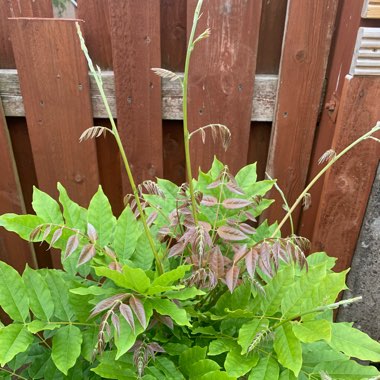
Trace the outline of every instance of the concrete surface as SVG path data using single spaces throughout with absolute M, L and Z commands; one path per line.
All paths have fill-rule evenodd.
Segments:
M 355 326 L 370 335 L 373 339 L 380 340 L 380 165 L 379 165 L 363 224 L 357 245 L 350 272 L 348 276 L 347 284 L 350 290 L 345 291 L 343 299 L 345 299 L 362 295 L 364 301 L 340 309 L 337 317 L 338 321 L 350 321 L 355 322 Z

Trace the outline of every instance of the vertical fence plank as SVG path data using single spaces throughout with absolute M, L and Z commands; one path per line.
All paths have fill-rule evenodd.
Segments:
M 214 154 L 228 166 L 233 173 L 246 164 L 248 151 L 253 90 L 261 12 L 261 0 L 246 1 L 238 0 L 219 1 L 211 0 L 204 4 L 202 11 L 203 15 L 198 23 L 197 36 L 207 28 L 211 28 L 211 36 L 197 44 L 192 56 L 189 83 L 189 129 L 193 131 L 210 123 L 220 123 L 225 125 L 232 131 L 232 142 L 228 151 L 224 152 L 219 141 L 214 145 L 210 134 L 206 137 L 206 142 L 203 146 L 200 134 L 194 136 L 191 146 L 193 165 L 196 172 L 199 167 L 205 171 L 210 167 Z M 188 5 L 188 35 L 191 29 L 193 12 L 196 4 L 196 0 L 189 0 Z
M 20 185 L 10 140 L 7 126 L 3 112 L 2 106 L 0 101 L 0 159 L 1 165 L 0 188 L 0 214 L 9 213 L 25 213 L 25 207 Z M 22 240 L 14 234 L 6 231 L 0 228 L 0 259 L 11 265 L 20 272 L 24 269 L 26 263 L 33 267 L 37 267 L 37 263 L 32 245 Z
M 151 67 L 160 67 L 161 63 L 160 50 L 160 2 L 156 0 L 135 1 L 131 0 L 109 0 L 111 36 L 113 52 L 113 60 L 118 118 L 118 126 L 128 157 L 130 161 L 136 182 L 140 183 L 145 180 L 161 177 L 163 173 L 162 129 L 161 110 L 161 88 L 160 79 L 151 71 Z M 123 175 L 123 188 L 125 192 L 130 189 L 126 176 Z
M 61 181 L 73 198 L 82 205 L 87 205 L 99 182 L 95 145 L 95 141 L 88 141 L 80 145 L 78 139 L 82 131 L 92 126 L 92 114 L 89 93 L 89 83 L 86 63 L 80 48 L 74 22 L 70 20 L 32 19 L 12 19 L 12 42 L 23 96 L 27 122 L 39 187 L 53 196 L 57 196 L 56 182 Z M 60 265 L 57 256 L 53 255 L 54 265 Z
M 83 25 L 83 33 L 89 53 L 94 63 L 103 69 L 112 69 L 112 52 L 109 21 L 109 10 L 107 1 L 101 0 L 77 0 L 77 15 L 78 19 L 82 19 L 86 22 Z
M 8 23 L 8 17 L 53 17 L 52 0 L 2 0 L 0 3 L 0 68 L 6 69 L 15 67 L 15 63 L 10 38 L 10 33 Z
M 324 183 L 313 235 L 313 250 L 325 250 L 339 259 L 335 269 L 340 270 L 347 268 L 350 264 L 357 240 L 378 164 L 380 155 L 379 143 L 370 140 L 363 142 L 339 160 L 326 175 Z M 332 148 L 337 152 L 339 152 L 360 136 L 367 132 L 380 118 L 380 110 L 378 102 L 380 98 L 380 77 L 355 77 L 347 76 L 343 88 L 339 114 L 336 124 Z
M 287 199 L 289 204 L 293 203 L 305 186 L 314 135 L 316 127 L 325 73 L 333 30 L 338 0 L 309 1 L 297 0 L 289 0 L 280 71 L 280 76 L 275 117 L 268 158 L 267 169 L 272 178 L 276 178 Z M 283 202 L 277 191 L 273 190 L 269 196 L 277 202 L 264 214 L 271 221 L 280 220 L 284 214 L 282 207 Z M 300 209 L 293 212 L 293 217 L 297 224 Z M 290 233 L 289 224 L 283 227 L 284 236 Z

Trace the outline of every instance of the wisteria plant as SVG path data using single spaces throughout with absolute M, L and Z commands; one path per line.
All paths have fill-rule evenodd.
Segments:
M 255 164 L 246 165 L 235 176 L 216 157 L 209 172 L 200 172 L 196 179 L 191 175 L 190 138 L 198 132 L 204 140 L 209 134 L 227 148 L 231 138 L 228 128 L 214 123 L 189 133 L 187 122 L 187 90 L 190 59 L 194 47 L 211 33 L 208 29 L 195 38 L 196 28 L 202 4 L 200 0 L 195 11 L 183 78 L 164 69 L 153 69 L 158 75 L 180 81 L 183 89 L 184 138 L 188 181 L 180 186 L 164 179 L 136 184 L 103 90 L 100 71 L 94 68 L 78 26 L 78 33 L 81 45 L 110 117 L 111 127 L 94 127 L 84 132 L 81 141 L 109 132 L 116 138 L 133 193 L 125 199 L 126 207 L 117 219 L 113 214 L 110 203 L 100 187 L 86 209 L 71 200 L 64 187 L 58 183 L 59 203 L 47 194 L 35 188 L 33 196 L 34 215 L 5 214 L 0 217 L 0 225 L 24 239 L 35 243 L 44 241 L 61 252 L 63 270 L 26 268 L 21 276 L 6 263 L 0 262 L 0 306 L 13 322 L 0 328 L 0 379 L 121 379 L 193 379 L 211 380 L 236 379 L 274 380 L 309 379 L 376 379 L 380 373 L 375 367 L 359 364 L 356 360 L 380 362 L 380 344 L 348 323 L 334 323 L 333 309 L 359 300 L 355 299 L 336 302 L 338 294 L 346 288 L 345 279 L 347 272 L 334 273 L 335 259 L 322 252 L 309 254 L 309 241 L 293 234 L 282 238 L 281 228 L 318 178 L 337 160 L 351 148 L 380 130 L 380 124 L 341 152 L 330 155 L 330 160 L 292 206 L 287 206 L 285 218 L 279 224 L 258 223 L 257 219 L 273 201 L 264 197 L 275 184 L 273 179 L 257 181 Z

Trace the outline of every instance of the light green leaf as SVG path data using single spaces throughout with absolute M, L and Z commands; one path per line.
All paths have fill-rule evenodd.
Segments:
M 179 371 L 171 360 L 164 356 L 157 356 L 154 363 L 155 367 L 159 370 L 165 375 L 164 379 L 177 380 L 183 380 L 184 378 L 181 372 Z
M 152 307 L 155 310 L 160 314 L 170 316 L 174 322 L 181 326 L 190 326 L 189 318 L 185 310 L 178 307 L 175 303 L 171 301 L 166 299 L 153 298 L 147 301 Z
M 100 359 L 100 364 L 95 368 L 90 369 L 102 378 L 120 380 L 136 380 L 136 370 L 133 364 L 131 357 L 125 357 L 119 360 L 115 360 L 116 351 L 104 352 Z
M 28 316 L 29 312 L 29 301 L 25 286 L 21 277 L 15 269 L 5 263 L 0 261 L 0 307 L 9 315 L 12 320 L 19 322 L 24 322 Z
M 165 296 L 171 299 L 184 300 L 193 298 L 200 295 L 204 295 L 207 294 L 203 291 L 194 287 L 189 287 L 191 288 L 187 288 L 174 291 L 169 291 L 165 293 Z
M 228 352 L 224 365 L 226 371 L 229 376 L 240 377 L 244 375 L 249 372 L 252 368 L 256 366 L 259 360 L 259 355 L 255 352 L 248 355 L 240 355 L 240 347 L 236 347 Z
M 293 332 L 298 339 L 302 342 L 307 343 L 311 343 L 319 340 L 323 340 L 330 341 L 331 337 L 331 323 L 325 320 L 315 320 L 311 321 L 307 321 L 302 323 L 296 322 L 292 323 Z
M 210 372 L 214 371 L 218 371 L 220 368 L 219 364 L 212 360 L 208 359 L 203 359 L 191 364 L 189 370 L 190 375 L 189 379 L 192 380 L 197 380 L 202 376 Z
M 54 330 L 60 327 L 61 326 L 59 323 L 59 321 L 57 324 L 53 323 L 49 323 L 44 321 L 37 320 L 33 320 L 33 321 L 29 323 L 26 325 L 29 332 L 33 333 L 31 334 L 35 334 L 38 332 L 48 330 Z
M 283 325 L 278 327 L 275 331 L 274 349 L 277 354 L 279 362 L 286 368 L 292 370 L 296 377 L 298 375 L 302 365 L 302 349 L 300 341 L 297 339 L 292 330 L 292 327 L 290 323 L 286 323 Z
M 375 362 L 380 362 L 380 343 L 379 343 L 372 339 L 366 334 L 352 327 L 347 323 L 334 323 L 332 326 L 332 333 L 331 342 L 327 343 L 334 349 L 340 351 L 349 356 L 364 360 Z
M 139 323 L 135 326 L 136 331 L 134 333 L 130 326 L 121 315 L 119 319 L 120 321 L 120 336 L 115 331 L 115 344 L 117 349 L 116 360 L 117 360 L 129 350 L 134 344 L 136 340 L 136 336 L 143 332 L 144 330 Z
M 190 374 L 191 366 L 194 363 L 198 361 L 206 358 L 207 347 L 194 346 L 182 352 L 182 353 L 179 358 L 179 365 L 181 369 L 184 374 L 188 375 Z
M 214 159 L 211 167 L 208 173 L 211 177 L 213 181 L 216 180 L 216 179 L 220 173 L 224 168 L 224 164 L 217 159 L 215 155 L 214 158 Z
M 119 259 L 122 264 L 126 263 L 126 260 L 130 258 L 133 254 L 136 248 L 138 240 L 141 234 L 138 223 L 134 215 L 129 206 L 127 206 L 123 211 L 117 221 L 115 231 L 113 245 L 112 245 Z
M 30 235 L 36 227 L 44 223 L 43 219 L 35 215 L 20 215 L 9 213 L 0 216 L 0 226 L 4 228 L 9 231 L 14 232 L 19 235 L 23 239 L 29 241 L 30 239 Z M 33 241 L 41 241 L 41 238 L 37 238 Z
M 63 207 L 63 216 L 65 220 L 65 224 L 66 226 L 78 229 L 83 232 L 85 232 L 87 228 L 87 210 L 80 206 L 75 202 L 70 199 L 65 188 L 58 182 L 57 186 L 59 193 L 59 201 Z
M 167 291 L 171 291 L 176 289 L 176 286 L 164 286 L 159 285 L 155 286 L 150 286 L 148 290 L 144 293 L 147 295 L 154 295 L 162 293 Z M 180 289 L 181 289 L 185 286 L 181 285 L 177 287 Z
M 202 380 L 234 380 L 237 378 L 229 376 L 226 372 L 218 371 L 213 371 L 204 375 L 199 379 Z
M 326 268 L 328 269 L 332 269 L 335 265 L 337 259 L 333 257 L 328 256 L 325 252 L 316 252 L 311 254 L 307 257 L 307 261 L 310 268 L 317 265 L 321 263 L 326 263 Z
M 136 249 L 130 259 L 135 266 L 144 270 L 148 270 L 151 269 L 154 257 L 149 241 L 145 234 L 141 231 L 140 235 L 137 242 Z M 140 229 L 142 230 L 142 226 L 140 225 Z
M 297 379 L 294 375 L 290 370 L 286 369 L 286 370 L 282 372 L 279 378 L 279 380 L 297 380 Z
M 165 286 L 171 285 L 175 283 L 177 281 L 184 278 L 186 272 L 190 270 L 192 266 L 190 265 L 182 265 L 170 271 L 166 272 L 158 277 L 153 281 L 152 286 L 158 285 Z
M 82 287 L 71 289 L 70 288 L 70 293 L 86 296 L 84 295 L 90 295 L 99 296 L 116 294 L 115 290 L 111 288 L 107 288 L 102 286 L 91 286 L 89 287 Z
M 87 215 L 88 223 L 92 224 L 97 232 L 98 236 L 98 243 L 103 247 L 107 245 L 112 242 L 112 237 L 114 228 L 116 224 L 116 219 L 113 215 L 111 206 L 108 199 L 104 193 L 100 185 L 97 192 L 93 197 L 90 202 Z
M 259 333 L 265 331 L 269 325 L 269 321 L 266 319 L 261 319 L 257 318 L 252 320 L 241 327 L 239 331 L 238 343 L 242 348 L 241 354 L 246 354 L 252 344 Z
M 95 272 L 98 276 L 102 276 L 108 278 L 114 282 L 117 286 L 124 288 L 128 288 L 129 284 L 129 283 L 123 274 L 117 271 L 109 269 L 108 267 L 95 267 Z
M 78 327 L 71 325 L 67 325 L 67 326 L 60 328 L 57 332 L 53 337 L 52 342 L 52 352 L 51 356 L 54 363 L 61 372 L 67 375 L 69 369 L 74 366 L 81 352 L 82 336 L 80 329 Z
M 59 205 L 51 196 L 35 187 L 33 187 L 33 199 L 32 203 L 33 209 L 39 217 L 43 219 L 45 223 L 52 223 L 61 225 L 64 224 L 63 217 Z
M 208 355 L 211 356 L 219 355 L 225 352 L 229 351 L 235 347 L 234 343 L 232 340 L 224 339 L 218 339 L 210 342 L 209 346 Z
M 29 298 L 30 307 L 34 315 L 38 318 L 44 321 L 49 321 L 54 311 L 54 305 L 51 293 L 45 280 L 38 272 L 32 269 L 27 265 L 22 276 L 24 282 L 26 286 L 26 290 L 28 294 Z
M 54 304 L 54 315 L 58 318 L 63 321 L 69 321 L 74 317 L 74 312 L 69 302 L 69 283 L 63 279 L 64 272 L 56 270 L 46 270 L 44 273 L 46 282 L 51 292 Z
M 33 335 L 21 324 L 12 324 L 0 329 L 0 365 L 3 366 L 13 359 L 16 355 L 27 350 L 30 345 L 33 341 Z
M 127 265 L 123 265 L 122 272 L 126 280 L 126 281 L 128 288 L 136 291 L 140 293 L 145 293 L 148 289 L 149 288 L 151 283 L 149 278 L 142 269 L 138 268 L 132 268 Z
M 226 309 L 231 310 L 244 309 L 248 304 L 249 300 L 251 297 L 251 286 L 248 282 L 239 286 L 235 289 L 233 293 L 225 292 L 218 300 L 215 307 L 216 314 L 226 314 Z
M 270 282 L 264 287 L 265 291 L 265 297 L 262 297 L 261 301 L 261 305 L 262 311 L 264 315 L 271 316 L 278 312 L 284 295 L 287 291 L 289 287 L 294 281 L 294 265 L 290 265 L 279 270 Z
M 82 331 L 82 338 L 83 338 L 81 350 L 81 356 L 86 360 L 91 363 L 93 360 L 93 356 L 95 348 L 96 350 L 98 340 L 99 328 L 96 326 L 91 326 L 86 330 Z
M 270 356 L 265 356 L 260 358 L 257 366 L 253 368 L 247 380 L 275 380 L 279 379 L 279 372 L 280 368 L 276 360 Z
M 380 373 L 375 367 L 371 366 L 363 366 L 352 360 L 348 360 L 350 361 L 338 362 L 321 363 L 314 368 L 314 373 L 318 373 L 322 371 L 326 372 L 331 377 L 335 380 L 367 380 L 373 378 L 380 375 Z
M 237 182 L 241 189 L 245 191 L 251 189 L 252 185 L 256 183 L 257 177 L 257 165 L 258 164 L 255 163 L 244 166 L 242 169 L 241 168 L 235 177 Z

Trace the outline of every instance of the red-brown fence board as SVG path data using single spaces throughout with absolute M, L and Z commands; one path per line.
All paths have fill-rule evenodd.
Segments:
M 330 59 L 325 100 L 319 125 L 316 132 L 308 177 L 310 181 L 319 172 L 321 168 L 318 162 L 323 153 L 330 149 L 335 129 L 336 114 L 339 110 L 339 102 L 345 78 L 349 71 L 356 40 L 357 32 L 361 22 L 360 16 L 363 5 L 363 0 L 347 0 L 341 2 L 337 21 L 332 53 Z M 310 191 L 312 203 L 309 209 L 302 212 L 299 227 L 299 234 L 311 239 L 322 189 L 323 181 L 319 181 Z M 325 108 L 326 104 L 329 108 Z
M 210 123 L 218 123 L 226 125 L 232 133 L 232 142 L 228 151 L 224 152 L 220 140 L 214 144 L 209 132 L 204 145 L 199 134 L 195 135 L 191 142 L 192 162 L 195 172 L 200 168 L 205 171 L 210 167 L 214 154 L 234 172 L 246 164 L 248 151 L 254 79 L 255 72 L 261 12 L 261 1 L 257 0 L 248 2 L 242 0 L 216 1 L 212 0 L 204 3 L 203 14 L 199 21 L 196 35 L 200 34 L 207 28 L 211 28 L 211 36 L 197 44 L 192 56 L 189 80 L 189 130 L 193 131 Z M 188 34 L 189 36 L 196 0 L 188 0 Z
M 1 165 L 0 188 L 0 215 L 6 213 L 24 213 L 25 209 L 24 202 L 19 181 L 18 174 L 14 159 L 10 138 L 1 103 L 0 104 L 0 159 Z M 33 267 L 37 266 L 33 249 L 31 245 L 20 239 L 14 234 L 2 229 L 0 231 L 0 259 L 11 265 L 19 271 L 23 271 L 26 263 Z
M 163 176 L 163 161 L 161 107 L 161 86 L 160 79 L 151 71 L 151 67 L 160 67 L 161 63 L 160 50 L 160 4 L 158 0 L 144 1 L 122 0 L 109 0 L 111 37 L 113 52 L 113 60 L 117 108 L 118 128 L 130 162 L 137 183 L 150 179 Z M 123 187 L 125 192 L 130 189 L 127 178 L 123 169 Z
M 85 22 L 82 27 L 84 37 L 86 41 L 86 45 L 93 61 L 96 64 L 102 69 L 112 69 L 112 51 L 110 33 L 109 16 L 108 1 L 102 0 L 77 0 L 77 15 L 78 19 L 83 19 Z
M 380 153 L 379 144 L 372 140 L 368 140 L 363 142 L 335 163 L 325 177 L 322 194 L 316 219 L 312 242 L 314 250 L 326 250 L 329 254 L 338 258 L 335 270 L 341 270 L 350 266 L 369 196 L 379 161 Z M 380 77 L 354 77 L 348 76 L 345 80 L 341 100 L 340 109 L 335 129 L 332 148 L 338 153 L 356 139 L 370 130 L 380 119 L 380 109 L 378 101 L 380 97 Z M 376 137 L 380 137 L 379 132 Z
M 78 140 L 82 131 L 92 126 L 92 118 L 87 67 L 79 45 L 75 24 L 73 20 L 34 19 L 11 19 L 12 43 L 19 74 L 21 88 L 39 187 L 53 196 L 57 196 L 56 181 L 62 182 L 74 200 L 86 206 L 95 191 L 99 182 L 95 145 L 94 140 L 79 144 Z
M 267 169 L 272 178 L 276 178 L 289 203 L 292 204 L 305 186 L 314 135 L 316 127 L 325 73 L 334 25 L 338 0 L 309 1 L 297 0 L 289 0 L 287 19 L 281 62 L 279 84 L 275 117 L 268 158 Z M 267 211 L 266 216 L 270 221 L 281 220 L 284 214 L 283 202 L 277 190 L 273 190 L 270 194 L 271 198 L 275 199 L 275 204 Z M 293 214 L 293 219 L 297 222 L 301 210 L 297 209 Z M 289 225 L 285 225 L 283 229 L 284 235 L 288 235 L 290 231 Z

